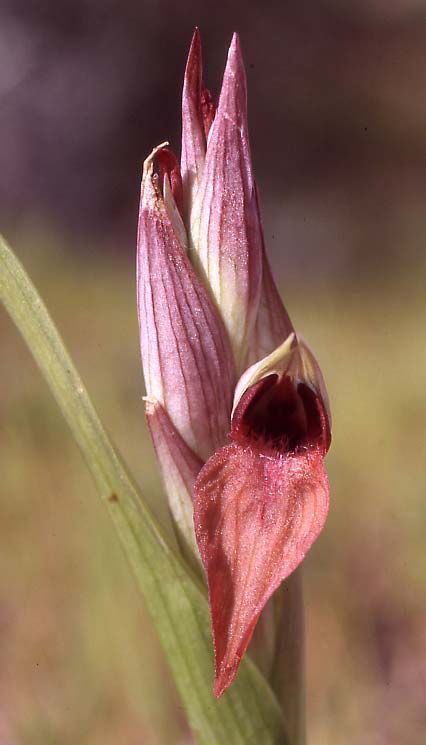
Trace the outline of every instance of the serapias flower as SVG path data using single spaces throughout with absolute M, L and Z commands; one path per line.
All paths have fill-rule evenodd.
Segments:
M 166 143 L 155 148 L 144 164 L 138 238 L 137 267 L 138 305 L 142 358 L 147 393 L 146 412 L 181 550 L 196 567 L 200 557 L 207 576 L 215 653 L 215 696 L 220 696 L 234 678 L 264 606 L 281 582 L 296 569 L 324 526 L 329 504 L 329 488 L 323 461 L 330 444 L 330 419 L 327 396 L 321 372 L 311 351 L 295 331 L 278 294 L 265 252 L 248 139 L 245 73 L 237 34 L 232 39 L 217 109 L 203 83 L 200 37 L 195 31 L 185 73 L 182 110 L 182 156 L 180 165 Z

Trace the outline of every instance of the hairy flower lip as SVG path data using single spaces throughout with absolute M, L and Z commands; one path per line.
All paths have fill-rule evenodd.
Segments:
M 232 440 L 242 445 L 249 445 L 263 454 L 272 457 L 285 454 L 296 454 L 306 449 L 319 447 L 324 453 L 328 450 L 330 436 L 327 417 L 322 402 L 310 386 L 300 382 L 294 384 L 287 374 L 280 378 L 277 373 L 272 373 L 253 385 L 244 393 L 237 406 L 233 416 L 230 436 Z
M 320 368 L 311 350 L 301 336 L 292 331 L 284 341 L 268 355 L 251 365 L 241 376 L 236 386 L 234 396 L 231 418 L 233 418 L 240 401 L 248 389 L 257 383 L 273 374 L 281 378 L 286 375 L 292 380 L 295 385 L 303 384 L 310 388 L 313 394 L 317 395 L 322 402 L 327 416 L 329 430 L 331 431 L 331 417 L 328 396 Z

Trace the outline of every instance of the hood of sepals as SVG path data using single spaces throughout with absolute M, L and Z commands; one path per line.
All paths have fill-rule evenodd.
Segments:
M 275 290 L 273 279 L 267 277 L 269 269 L 264 249 L 257 194 L 252 169 L 248 133 L 245 73 L 238 36 L 234 34 L 228 56 L 219 101 L 217 106 L 203 80 L 201 42 L 197 29 L 193 36 L 185 72 L 182 102 L 182 148 L 181 165 L 166 142 L 154 149 L 151 157 L 157 159 L 159 174 L 154 176 L 176 235 L 222 316 L 234 354 L 238 375 L 245 369 L 247 357 L 251 362 L 254 349 L 263 347 L 253 337 L 269 337 L 275 326 L 282 326 L 281 315 L 286 316 L 288 329 L 288 317 L 283 307 L 276 308 L 271 296 Z M 266 309 L 266 323 L 262 316 Z

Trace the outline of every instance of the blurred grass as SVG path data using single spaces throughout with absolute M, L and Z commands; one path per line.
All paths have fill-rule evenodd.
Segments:
M 423 742 L 426 720 L 424 705 L 426 689 L 426 563 L 424 547 L 426 381 L 426 349 L 420 338 L 426 323 L 423 270 L 410 274 L 374 278 L 344 286 L 322 282 L 309 286 L 283 280 L 286 301 L 296 325 L 318 353 L 329 388 L 334 419 L 334 442 L 328 459 L 333 501 L 327 528 L 306 561 L 309 741 L 314 745 L 405 743 L 415 745 Z M 153 631 L 112 530 L 81 459 L 39 373 L 5 314 L 1 311 L 0 468 L 0 743 L 27 745 L 121 743 L 152 745 L 190 742 L 182 712 Z M 164 508 L 144 422 L 132 261 L 46 246 L 33 239 L 16 247 L 44 297 L 102 417 L 161 519 Z

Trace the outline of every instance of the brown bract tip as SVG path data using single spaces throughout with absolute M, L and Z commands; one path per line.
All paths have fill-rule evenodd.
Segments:
M 182 180 L 179 163 L 173 151 L 167 147 L 163 147 L 157 151 L 157 157 L 159 168 L 161 185 L 163 185 L 165 176 L 168 176 L 174 199 L 177 207 L 181 215 L 183 214 L 183 193 Z
M 142 203 L 144 206 L 154 208 L 159 206 L 159 198 L 163 204 L 165 178 L 168 178 L 175 202 L 180 214 L 182 214 L 183 204 L 183 194 L 182 181 L 179 164 L 175 155 L 172 150 L 168 147 L 169 142 L 165 141 L 153 149 L 149 156 L 145 160 L 143 168 L 142 193 Z M 158 163 L 159 175 L 154 173 L 154 164 L 156 158 Z

